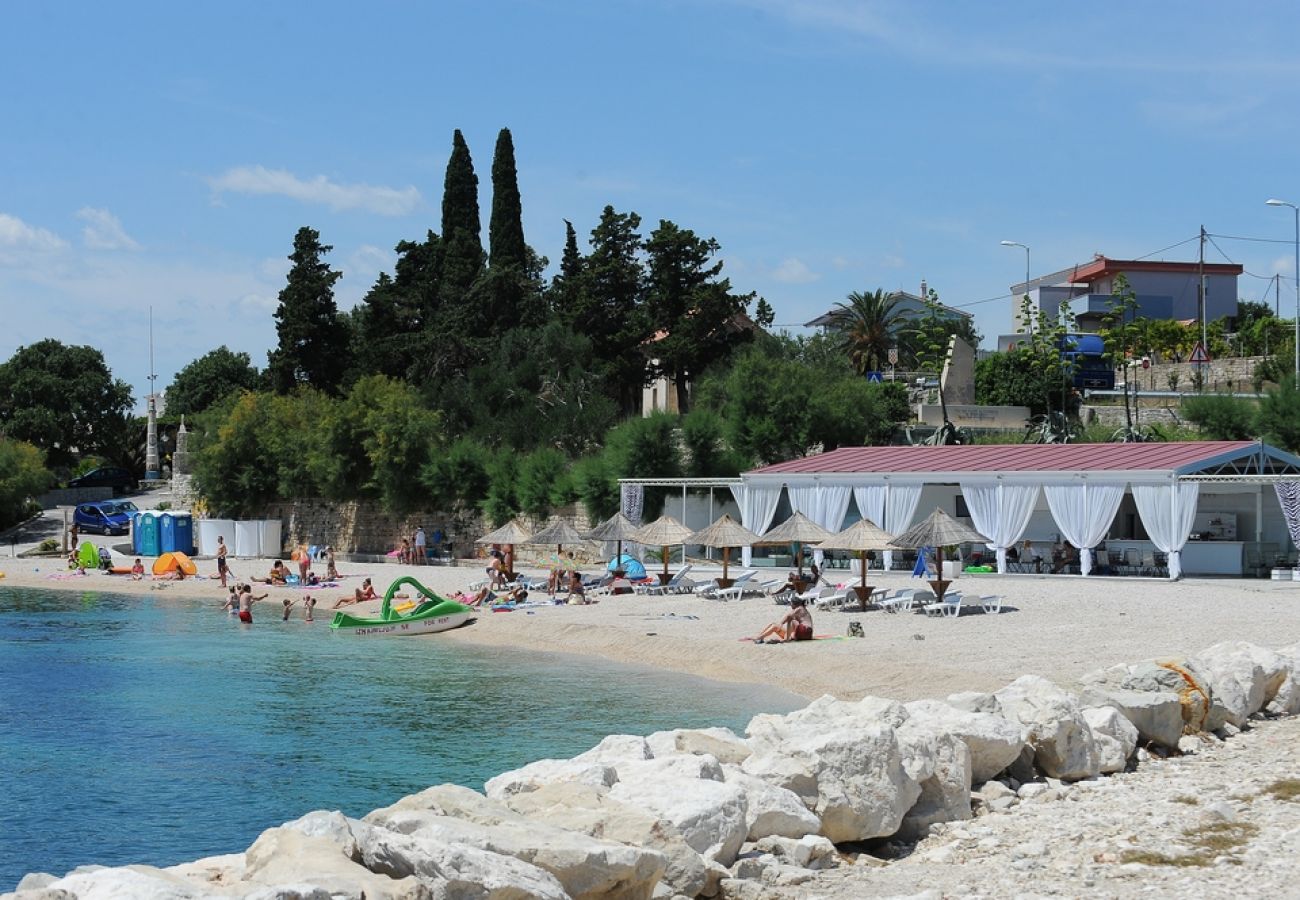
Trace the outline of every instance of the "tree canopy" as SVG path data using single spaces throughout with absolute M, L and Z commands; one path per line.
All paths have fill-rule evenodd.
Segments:
M 279 294 L 279 305 L 275 313 L 278 346 L 269 353 L 268 369 L 272 383 L 277 391 L 287 394 L 302 385 L 331 393 L 337 392 L 349 367 L 350 336 L 335 303 L 333 288 L 341 273 L 333 271 L 323 258 L 333 247 L 321 244 L 319 232 L 309 227 L 302 227 L 295 236 L 293 253 L 288 258 L 293 262 L 286 285 Z
M 204 411 L 224 397 L 234 392 L 255 389 L 260 385 L 261 376 L 246 352 L 235 352 L 223 345 L 188 364 L 178 372 L 165 393 L 168 416 L 191 415 Z

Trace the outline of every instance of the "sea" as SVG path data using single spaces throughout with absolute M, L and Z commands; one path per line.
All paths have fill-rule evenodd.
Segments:
M 0 892 L 11 890 L 27 871 L 62 874 L 79 865 L 141 863 L 162 866 L 248 848 L 261 831 L 316 809 L 336 809 L 357 817 L 431 785 L 450 782 L 481 790 L 486 778 L 540 758 L 573 756 L 612 733 L 648 734 L 659 729 L 724 725 L 741 732 L 753 714 L 797 709 L 806 701 L 774 688 L 726 684 L 569 655 L 469 646 L 432 636 L 365 639 L 330 632 L 328 612 L 318 609 L 315 623 L 303 623 L 299 609 L 288 623 L 267 607 L 250 627 L 241 625 L 211 602 L 168 596 L 0 588 Z

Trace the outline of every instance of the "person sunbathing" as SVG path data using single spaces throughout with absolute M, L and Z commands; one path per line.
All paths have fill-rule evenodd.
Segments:
M 356 604 L 364 601 L 379 598 L 373 587 L 370 578 L 365 578 L 360 588 L 355 589 L 353 597 L 343 597 L 338 600 L 332 608 L 336 609 L 343 605 Z
M 271 569 L 267 577 L 262 579 L 254 578 L 250 580 L 269 585 L 286 585 L 289 574 L 290 574 L 288 569 L 281 560 L 275 560 Z
M 804 600 L 794 596 L 791 601 L 791 609 L 781 620 L 766 627 L 754 640 L 755 644 L 811 640 L 813 636 L 812 619 Z

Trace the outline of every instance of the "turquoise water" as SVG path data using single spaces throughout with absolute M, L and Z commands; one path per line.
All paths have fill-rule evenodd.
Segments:
M 432 784 L 452 781 L 479 789 L 486 778 L 538 758 L 572 756 L 610 733 L 646 733 L 664 728 L 727 725 L 739 730 L 757 712 L 791 710 L 804 702 L 789 694 L 618 666 L 584 658 L 462 646 L 437 638 L 358 639 L 330 633 L 325 623 L 283 622 L 269 610 L 250 627 L 241 626 L 210 603 L 169 597 L 0 589 L 0 891 L 9 890 L 26 871 L 64 872 L 78 864 L 173 863 L 246 848 L 261 830 L 320 807 L 358 816 Z

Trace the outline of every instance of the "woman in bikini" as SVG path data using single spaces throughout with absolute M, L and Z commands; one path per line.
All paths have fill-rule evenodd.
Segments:
M 768 626 L 755 638 L 754 643 L 770 643 L 811 640 L 813 636 L 812 619 L 805 602 L 797 597 L 791 599 L 791 610 L 780 621 Z
M 356 589 L 353 597 L 342 597 L 334 604 L 333 609 L 339 608 L 340 606 L 359 603 L 366 600 L 376 599 L 379 597 L 373 588 L 370 577 L 363 580 L 362 586 Z

